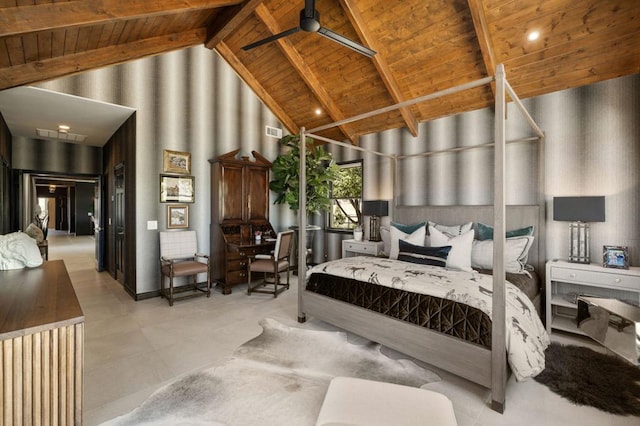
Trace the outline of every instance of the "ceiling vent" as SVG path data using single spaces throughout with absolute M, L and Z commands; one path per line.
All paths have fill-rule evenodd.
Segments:
M 51 130 L 36 128 L 38 136 L 46 138 L 72 142 L 84 142 L 88 136 L 86 135 L 77 134 L 65 132 L 61 132 L 57 130 Z
M 267 125 L 265 128 L 265 134 L 268 136 L 276 138 L 282 138 L 282 129 L 273 127 Z

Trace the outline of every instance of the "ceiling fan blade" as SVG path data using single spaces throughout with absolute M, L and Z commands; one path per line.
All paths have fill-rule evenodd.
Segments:
M 295 33 L 300 31 L 301 29 L 300 27 L 296 27 L 279 33 L 242 47 L 242 49 L 246 51 L 262 45 L 268 43 Z
M 373 50 L 349 39 L 331 30 L 324 27 L 321 27 L 318 31 L 321 35 L 344 46 L 349 48 L 368 57 L 374 56 L 377 53 Z

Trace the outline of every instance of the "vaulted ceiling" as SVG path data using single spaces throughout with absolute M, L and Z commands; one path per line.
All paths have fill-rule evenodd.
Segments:
M 241 47 L 297 26 L 304 0 L 68 0 L 0 0 L 0 90 L 47 80 L 200 44 L 218 52 L 293 134 L 301 127 L 312 128 L 493 75 L 497 63 L 505 66 L 508 81 L 521 99 L 640 72 L 640 0 L 316 0 L 321 25 L 377 52 L 371 59 L 316 33 L 302 31 L 246 51 Z M 492 105 L 492 86 L 484 86 L 344 125 L 324 132 L 324 136 L 357 143 L 359 135 L 402 127 L 417 135 L 419 122 Z M 529 41 L 527 35 L 534 30 L 541 34 L 537 40 Z

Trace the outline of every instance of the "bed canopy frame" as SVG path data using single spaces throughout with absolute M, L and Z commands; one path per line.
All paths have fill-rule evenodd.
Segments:
M 503 64 L 498 64 L 495 75 L 423 96 L 308 130 L 302 127 L 300 132 L 301 140 L 305 141 L 306 137 L 392 159 L 393 193 L 393 210 L 398 206 L 397 194 L 399 194 L 397 161 L 401 159 L 427 156 L 447 152 L 456 152 L 484 147 L 494 146 L 494 165 L 493 224 L 494 230 L 492 316 L 492 344 L 490 354 L 468 351 L 465 356 L 483 356 L 491 367 L 490 376 L 483 379 L 475 379 L 471 373 L 466 375 L 453 372 L 490 388 L 491 392 L 491 409 L 503 413 L 505 404 L 505 389 L 508 376 L 505 342 L 506 329 L 505 294 L 505 267 L 504 263 L 506 222 L 505 185 L 506 143 L 539 140 L 538 151 L 538 225 L 538 235 L 544 235 L 545 200 L 544 195 L 544 133 L 533 119 L 506 79 Z M 494 93 L 495 97 L 494 142 L 483 144 L 402 156 L 378 152 L 320 136 L 314 133 L 416 104 L 482 86 L 495 83 Z M 506 141 L 506 99 L 507 95 L 515 104 L 518 110 L 537 136 Z M 300 206 L 306 205 L 306 143 L 300 143 L 300 189 L 299 198 Z M 299 279 L 298 304 L 298 322 L 306 321 L 305 300 L 305 279 Z M 302 206 L 298 212 L 299 228 L 304 229 L 307 225 L 305 210 Z M 306 233 L 300 233 L 298 252 L 303 253 L 306 249 Z M 305 277 L 307 271 L 306 262 L 298 262 L 298 277 Z M 539 243 L 538 262 L 544 263 L 544 243 Z M 420 359 L 412 348 L 406 353 Z M 388 323 L 384 327 L 398 327 L 398 324 Z M 477 364 L 467 368 L 471 370 L 480 368 Z M 412 337 L 398 330 L 397 334 Z M 437 344 L 439 337 L 429 342 Z M 329 305 L 325 304 L 321 309 L 329 309 Z M 350 321 L 347 317 L 339 321 Z M 421 359 L 429 364 L 428 359 Z

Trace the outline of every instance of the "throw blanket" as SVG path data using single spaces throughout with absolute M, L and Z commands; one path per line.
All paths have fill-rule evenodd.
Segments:
M 308 271 L 308 276 L 316 272 L 354 279 L 415 293 L 425 294 L 466 304 L 485 312 L 491 319 L 492 313 L 492 296 L 493 278 L 474 271 L 469 272 L 449 270 L 441 267 L 417 264 L 383 258 L 367 257 L 348 257 L 315 266 Z M 549 343 L 549 337 L 532 303 L 520 289 L 506 281 L 506 346 L 509 364 L 518 381 L 533 377 L 542 371 L 545 366 L 544 352 Z
M 43 262 L 36 240 L 32 238 L 25 233 L 20 232 L 17 232 L 4 235 L 0 235 L 0 270 L 21 269 L 25 267 L 35 267 L 40 266 Z

